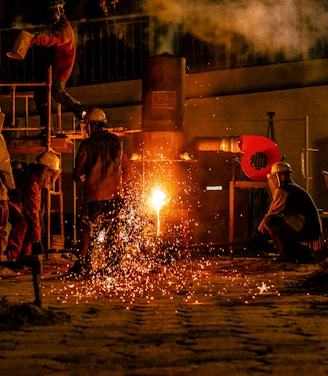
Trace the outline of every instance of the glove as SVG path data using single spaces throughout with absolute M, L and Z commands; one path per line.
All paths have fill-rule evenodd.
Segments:
M 32 254 L 34 255 L 38 255 L 43 254 L 44 250 L 43 246 L 41 242 L 33 242 L 32 245 Z
M 8 191 L 8 194 L 9 200 L 16 204 L 20 203 L 21 201 L 21 194 L 19 190 L 16 189 L 12 189 Z

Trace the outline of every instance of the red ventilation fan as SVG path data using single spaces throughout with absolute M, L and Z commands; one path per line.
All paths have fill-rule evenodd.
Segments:
M 277 144 L 267 137 L 255 135 L 243 135 L 238 138 L 238 146 L 243 154 L 241 161 L 241 166 L 243 171 L 248 178 L 252 180 L 261 181 L 266 180 L 267 176 L 271 170 L 271 166 L 275 163 L 281 161 L 281 154 L 277 145 Z

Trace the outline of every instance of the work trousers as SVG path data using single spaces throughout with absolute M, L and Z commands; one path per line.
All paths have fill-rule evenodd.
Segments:
M 298 238 L 298 233 L 291 228 L 284 220 L 281 216 L 272 214 L 266 217 L 264 223 L 265 228 L 272 240 L 281 257 L 287 261 L 293 261 L 306 262 L 313 259 L 314 255 L 311 249 L 300 243 L 300 241 Z
M 14 203 L 10 202 L 9 205 L 9 222 L 11 223 L 12 227 L 11 231 L 8 238 L 7 252 L 7 256 L 10 261 L 16 261 L 20 257 L 31 254 L 32 245 L 29 234 L 30 233 L 29 228 L 28 222 L 25 218 L 23 214 L 22 210 L 20 206 Z
M 124 200 L 120 198 L 114 198 L 116 199 L 89 202 L 85 208 L 82 218 L 80 229 L 80 242 L 79 251 L 81 260 L 83 261 L 87 258 L 89 251 L 90 241 L 91 223 L 96 224 L 100 215 L 106 219 L 115 218 L 118 214 L 122 208 L 124 204 Z
M 6 200 L 0 200 L 0 247 L 1 247 L 0 251 L 6 248 L 6 243 L 7 227 L 9 212 L 8 205 L 8 201 Z

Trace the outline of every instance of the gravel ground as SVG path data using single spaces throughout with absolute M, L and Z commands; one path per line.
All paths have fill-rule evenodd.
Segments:
M 1 366 L 0 375 L 46 376 L 51 375 L 140 375 L 144 376 L 169 375 L 296 375 L 328 375 L 328 323 L 327 274 L 324 268 L 314 265 L 276 264 L 269 258 L 253 258 L 241 257 L 229 260 L 213 256 L 179 260 L 170 265 L 147 265 L 125 264 L 121 271 L 110 276 L 101 276 L 78 280 L 66 274 L 71 262 L 61 258 L 44 261 L 41 285 L 43 300 L 41 308 L 35 306 L 31 271 L 16 274 L 5 268 L 0 269 L 0 295 L 1 333 L 0 350 Z

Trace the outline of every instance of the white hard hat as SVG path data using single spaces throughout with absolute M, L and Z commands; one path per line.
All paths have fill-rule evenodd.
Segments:
M 285 162 L 277 162 L 273 164 L 271 168 L 271 174 L 282 173 L 291 173 L 292 171 L 290 164 Z
M 59 158 L 56 154 L 50 151 L 46 151 L 42 153 L 36 158 L 36 161 L 37 163 L 46 167 L 53 171 L 57 172 L 61 171 L 60 159 Z

